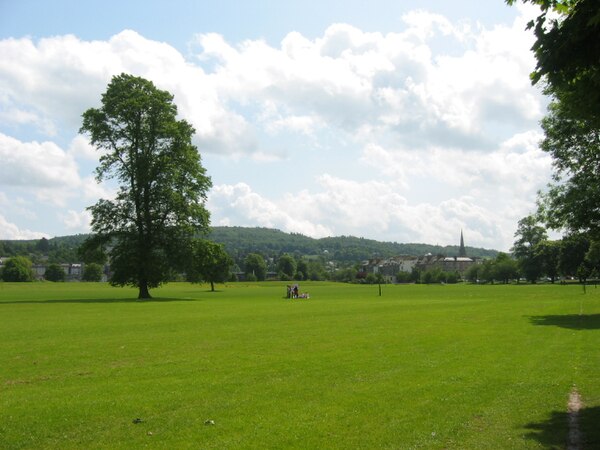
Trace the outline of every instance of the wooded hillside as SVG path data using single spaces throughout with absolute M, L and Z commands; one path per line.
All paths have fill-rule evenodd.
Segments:
M 350 236 L 331 237 L 316 239 L 294 233 L 286 233 L 279 230 L 266 228 L 228 227 L 213 227 L 208 238 L 224 245 L 228 253 L 238 261 L 249 253 L 257 253 L 267 256 L 275 256 L 285 253 L 301 256 L 312 255 L 327 255 L 327 259 L 343 262 L 356 262 L 375 257 L 387 257 L 399 255 L 407 255 L 418 256 L 428 254 L 454 256 L 458 255 L 458 246 L 439 246 L 426 244 L 385 242 Z M 50 239 L 19 241 L 0 241 L 0 256 L 50 254 L 55 262 L 72 262 L 77 259 L 76 250 L 88 236 L 84 234 L 69 236 L 57 237 Z M 498 251 L 479 248 L 467 247 L 467 255 L 473 257 L 492 258 L 497 255 Z
M 306 255 L 320 255 L 326 253 L 333 260 L 348 262 L 357 262 L 374 257 L 387 257 L 399 255 L 407 255 L 418 256 L 428 254 L 441 254 L 449 256 L 458 256 L 459 245 L 445 247 L 425 244 L 385 242 L 350 236 L 331 237 L 316 239 L 299 234 L 283 232 L 275 229 L 261 228 L 229 227 L 213 227 L 209 238 L 225 245 L 226 250 L 236 259 L 248 253 L 255 252 L 265 255 L 277 255 L 283 253 Z M 479 248 L 467 247 L 467 255 L 473 257 L 492 258 L 497 255 L 498 251 Z

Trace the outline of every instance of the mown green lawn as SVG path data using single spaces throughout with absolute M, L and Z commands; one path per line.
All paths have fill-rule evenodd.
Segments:
M 588 448 L 600 447 L 600 290 L 590 286 L 584 296 L 581 286 L 422 286 L 383 286 L 382 297 L 376 287 L 326 283 L 304 283 L 301 289 L 310 291 L 310 300 L 284 300 L 285 283 L 230 284 L 211 294 L 205 286 L 174 283 L 153 291 L 154 301 L 136 302 L 136 291 L 91 283 L 0 284 L 0 448 L 73 448 L 322 449 L 506 449 L 565 448 L 568 433 L 567 401 L 574 384 L 585 403 L 580 417 Z

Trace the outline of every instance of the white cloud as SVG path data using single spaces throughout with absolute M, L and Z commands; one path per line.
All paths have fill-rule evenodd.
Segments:
M 91 229 L 90 226 L 92 217 L 90 212 L 86 210 L 79 212 L 73 210 L 69 210 L 65 213 L 58 214 L 60 218 L 66 227 L 70 232 L 85 233 L 89 233 Z
M 36 239 L 40 239 L 43 237 L 49 238 L 49 235 L 41 232 L 37 232 L 26 229 L 22 229 L 13 223 L 9 222 L 4 216 L 0 214 L 0 239 L 5 240 L 17 240 Z
M 71 202 L 76 200 L 90 202 L 95 201 L 100 198 L 113 198 L 115 194 L 115 189 L 106 183 L 98 184 L 93 176 L 81 177 L 79 173 L 79 167 L 73 155 L 83 155 L 84 159 L 91 157 L 89 153 L 90 148 L 83 137 L 75 138 L 66 152 L 53 142 L 23 142 L 0 133 L 0 185 L 12 189 L 17 189 L 24 195 L 33 196 L 40 203 L 53 205 L 59 208 L 64 208 Z M 31 219 L 37 218 L 35 214 L 31 209 L 36 205 L 31 204 L 31 200 L 27 201 L 27 209 L 14 199 L 10 206 L 14 214 Z M 4 193 L 0 200 L 7 197 Z
M 20 186 L 39 189 L 52 188 L 58 186 L 68 186 L 78 183 L 78 169 L 73 159 L 55 144 L 51 142 L 31 142 L 25 143 L 6 135 L 0 133 L 0 159 L 2 163 L 0 167 L 0 185 Z
M 434 203 L 425 202 L 414 204 L 401 194 L 398 186 L 392 182 L 372 181 L 363 183 L 324 175 L 318 181 L 320 192 L 301 191 L 282 195 L 280 199 L 273 201 L 255 193 L 247 184 L 223 185 L 214 187 L 209 196 L 208 208 L 212 211 L 214 225 L 239 225 L 273 227 L 289 232 L 297 232 L 316 238 L 333 235 L 376 236 L 381 239 L 390 241 L 438 243 L 444 245 L 457 243 L 460 230 L 464 230 L 469 239 L 468 245 L 507 249 L 511 246 L 516 220 L 522 216 L 507 215 L 505 210 L 481 207 L 476 198 L 466 196 Z
M 148 40 L 134 31 L 126 30 L 105 41 L 83 41 L 72 35 L 45 38 L 35 42 L 29 38 L 0 40 L 0 53 L 5 56 L 0 63 L 0 111 L 19 111 L 14 121 L 35 123 L 47 132 L 60 124 L 78 128 L 83 110 L 97 104 L 111 76 L 124 71 L 147 77 L 174 94 L 181 113 L 197 130 L 196 142 L 201 150 L 235 155 L 265 152 L 265 146 L 258 137 L 260 129 L 311 132 L 316 123 L 358 136 L 358 131 L 373 130 L 372 141 L 388 133 L 416 147 L 423 147 L 432 142 L 445 146 L 480 148 L 487 143 L 493 124 L 500 123 L 516 128 L 535 123 L 541 114 L 541 97 L 529 86 L 528 73 L 533 69 L 534 59 L 529 49 L 532 39 L 521 17 L 510 27 L 500 26 L 488 30 L 478 25 L 453 24 L 444 17 L 417 10 L 403 17 L 405 29 L 394 34 L 369 33 L 345 24 L 333 24 L 325 30 L 322 37 L 311 40 L 296 32 L 289 33 L 277 49 L 260 40 L 249 40 L 233 46 L 216 33 L 198 34 L 200 66 L 191 63 L 169 44 Z M 435 50 L 432 42 L 438 38 L 451 40 L 455 49 L 451 56 Z M 269 107 L 271 123 L 258 113 Z
M 298 213 L 295 204 L 285 201 L 276 203 L 257 194 L 246 183 L 238 183 L 234 185 L 224 185 L 214 186 L 209 195 L 207 205 L 212 215 L 213 224 L 218 225 L 257 226 L 272 228 L 276 228 L 290 232 L 300 233 L 311 236 L 322 236 L 331 235 L 333 231 L 318 223 L 312 217 L 305 217 Z
M 67 151 L 68 154 L 75 158 L 80 158 L 86 160 L 98 162 L 101 154 L 99 150 L 98 150 L 92 145 L 87 137 L 81 135 L 77 135 L 71 142 Z
M 194 141 L 200 150 L 240 161 L 252 157 L 258 174 L 239 183 L 215 185 L 208 201 L 215 224 L 268 226 L 315 236 L 350 234 L 393 240 L 453 243 L 460 227 L 476 244 L 508 248 L 516 221 L 532 208 L 535 192 L 549 179 L 550 159 L 538 149 L 539 129 L 537 124 L 546 102 L 538 91 L 530 86 L 528 76 L 536 63 L 531 53 L 532 34 L 524 28 L 533 11 L 520 5 L 521 16 L 512 24 L 487 28 L 472 22 L 453 23 L 444 17 L 419 10 L 405 15 L 397 33 L 370 33 L 346 24 L 331 24 L 319 38 L 311 39 L 291 31 L 277 47 L 255 39 L 233 44 L 217 33 L 199 34 L 197 59 L 189 60 L 168 44 L 148 39 L 128 29 L 104 41 L 85 41 L 71 35 L 34 40 L 29 38 L 0 40 L 0 121 L 11 130 L 33 127 L 60 142 L 68 142 L 66 151 L 53 142 L 22 142 L 8 136 L 9 130 L 0 127 L 0 185 L 18 187 L 62 207 L 61 220 L 71 229 L 84 229 L 87 218 L 68 202 L 115 196 L 112 189 L 80 174 L 81 168 L 99 158 L 85 136 L 75 136 L 84 110 L 97 105 L 112 75 L 126 71 L 152 80 L 160 88 L 172 91 L 181 116 L 190 121 L 197 131 Z M 289 161 L 301 161 L 303 181 L 260 196 L 269 182 L 269 170 L 287 171 Z M 217 181 L 220 174 L 209 173 Z

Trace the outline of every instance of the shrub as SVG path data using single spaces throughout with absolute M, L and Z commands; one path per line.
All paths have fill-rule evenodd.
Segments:
M 54 282 L 65 281 L 66 276 L 65 272 L 59 264 L 53 263 L 48 265 L 45 272 L 44 277 L 46 280 Z
M 82 278 L 84 281 L 97 282 L 102 281 L 103 269 L 101 265 L 96 263 L 89 263 L 91 264 L 86 264 L 84 270 Z
M 31 261 L 27 258 L 22 256 L 14 256 L 6 261 L 2 274 L 3 280 L 9 282 L 23 282 L 32 281 L 33 277 Z

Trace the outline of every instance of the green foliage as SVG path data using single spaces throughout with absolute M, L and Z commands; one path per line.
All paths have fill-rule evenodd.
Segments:
M 103 272 L 103 266 L 97 263 L 92 262 L 85 264 L 83 273 L 82 277 L 83 281 L 98 282 L 102 280 Z
M 561 241 L 555 241 L 543 240 L 537 244 L 535 251 L 536 255 L 540 259 L 542 266 L 542 270 L 545 275 L 550 278 L 553 284 L 558 275 L 559 271 L 559 263 L 561 247 Z
M 296 273 L 295 279 L 300 280 L 304 280 L 308 279 L 308 265 L 307 261 L 303 258 L 301 258 L 297 260 Z
M 600 3 L 596 0 L 527 0 L 542 6 L 542 13 L 528 25 L 534 32 L 536 39 L 533 49 L 537 60 L 537 66 L 531 77 L 534 83 L 542 80 L 545 85 L 545 93 L 552 96 L 552 102 L 547 115 L 542 122 L 545 135 L 541 148 L 553 157 L 555 184 L 550 185 L 548 191 L 539 197 L 539 212 L 544 221 L 553 229 L 566 229 L 572 232 L 590 232 L 597 238 L 600 234 L 600 212 L 596 205 L 600 194 L 600 177 L 597 169 L 600 162 L 600 149 L 598 136 L 600 132 Z M 559 13 L 559 19 L 550 18 L 549 13 Z M 511 5 L 515 0 L 508 0 Z
M 249 282 L 254 282 L 258 281 L 258 277 L 253 273 L 246 273 L 245 276 L 245 280 Z
M 328 279 L 328 275 L 324 265 L 321 260 L 312 260 L 308 262 L 308 279 L 314 281 L 319 281 Z
M 444 247 L 424 244 L 406 244 L 378 241 L 350 236 L 332 237 L 317 239 L 293 233 L 285 233 L 279 230 L 264 228 L 226 227 L 212 227 L 209 238 L 214 241 L 224 244 L 227 251 L 240 265 L 247 253 L 257 253 L 274 256 L 283 254 L 298 255 L 314 255 L 344 263 L 355 263 L 372 257 L 376 255 L 383 257 L 402 255 L 420 256 L 428 253 L 437 254 L 453 254 L 458 255 L 459 246 L 448 246 Z M 468 255 L 476 257 L 494 257 L 498 251 L 467 247 Z
M 600 124 L 600 4 L 595 0 L 523 0 L 542 6 L 542 13 L 528 25 L 534 31 L 536 42 L 532 48 L 537 60 L 537 66 L 531 76 L 534 84 L 541 80 L 545 83 L 545 92 L 551 95 L 561 103 L 571 117 L 582 119 L 596 124 Z M 549 14 L 559 13 L 559 19 L 549 18 Z M 515 0 L 508 0 L 507 3 L 512 4 Z
M 95 263 L 101 265 L 105 264 L 107 262 L 108 258 L 106 251 L 106 247 L 110 240 L 110 236 L 90 235 L 78 248 L 78 255 L 85 264 Z
M 347 267 L 336 271 L 333 275 L 333 280 L 340 282 L 352 283 L 357 281 L 357 270 L 352 267 Z
M 297 269 L 297 265 L 296 261 L 293 257 L 288 254 L 285 254 L 278 258 L 277 265 L 277 271 L 287 276 L 289 281 L 295 274 Z
M 541 145 L 542 149 L 552 156 L 554 164 L 554 184 L 549 186 L 548 191 L 540 195 L 538 202 L 540 217 L 553 229 L 567 229 L 573 232 L 589 232 L 600 236 L 600 213 L 596 199 L 600 197 L 600 176 L 597 169 L 600 165 L 600 125 L 592 126 L 589 122 L 569 117 L 566 113 L 562 104 L 556 102 L 550 106 L 548 114 L 542 121 L 545 137 Z
M 520 220 L 515 235 L 516 239 L 512 248 L 512 252 L 519 262 L 520 268 L 523 274 L 528 281 L 535 283 L 543 272 L 543 266 L 540 256 L 536 251 L 537 245 L 541 242 L 547 240 L 547 234 L 545 228 L 538 223 L 536 217 L 530 215 Z
M 206 240 L 196 239 L 193 243 L 193 251 L 192 262 L 188 272 L 188 280 L 195 282 L 205 281 L 211 283 L 211 291 L 214 291 L 214 283 L 223 283 L 230 278 L 230 270 L 233 265 L 233 261 L 224 249 L 223 245 Z
M 591 271 L 597 273 L 595 274 L 600 274 L 600 241 L 592 241 L 587 252 L 585 256 L 585 264 L 589 267 Z
M 263 256 L 259 254 L 254 253 L 250 253 L 245 257 L 244 263 L 246 278 L 249 281 L 251 281 L 250 276 L 254 276 L 258 281 L 264 281 L 266 277 L 267 268 L 265 260 Z
M 420 277 L 419 281 L 423 284 L 437 284 L 442 283 L 455 284 L 458 282 L 459 278 L 458 274 L 454 273 L 450 273 L 446 272 L 439 268 L 434 268 L 420 273 Z
M 507 285 L 512 280 L 519 278 L 519 262 L 504 253 L 499 253 L 495 259 L 491 260 L 487 260 L 480 264 L 472 266 L 467 273 L 466 277 L 469 281 L 474 282 L 481 281 L 493 284 L 494 282 L 498 281 Z
M 53 263 L 47 266 L 44 274 L 44 278 L 48 281 L 57 282 L 61 281 L 65 281 L 66 274 L 62 267 L 59 264 Z
M 396 279 L 398 283 L 407 283 L 416 281 L 413 276 L 413 274 L 408 272 L 401 271 L 396 275 Z
M 36 245 L 36 249 L 39 253 L 44 254 L 48 254 L 50 247 L 49 241 L 45 238 L 41 238 Z
M 590 245 L 589 239 L 584 234 L 572 234 L 563 238 L 560 246 L 558 266 L 561 274 L 565 276 L 576 276 L 584 260 Z
M 480 272 L 482 268 L 482 265 L 478 264 L 472 264 L 467 270 L 465 274 L 465 279 L 473 283 L 479 281 L 480 277 Z
M 190 241 L 197 234 L 208 230 L 209 215 L 204 206 L 207 191 L 212 184 L 200 162 L 199 153 L 191 141 L 195 129 L 184 120 L 177 120 L 177 108 L 170 93 L 157 89 L 152 82 L 132 75 L 122 74 L 113 78 L 102 96 L 102 107 L 88 109 L 83 115 L 83 123 L 80 131 L 89 135 L 92 144 L 103 152 L 96 172 L 98 181 L 113 178 L 119 182 L 119 190 L 114 200 L 102 199 L 88 209 L 92 212 L 92 228 L 101 241 L 113 243 L 110 253 L 112 275 L 111 284 L 123 286 L 128 285 L 139 287 L 139 298 L 150 298 L 149 290 L 170 279 L 174 270 L 183 270 L 188 264 Z
M 23 256 L 15 256 L 10 258 L 5 262 L 2 274 L 3 280 L 9 282 L 27 282 L 32 281 L 33 277 L 31 260 Z
M 14 240 L 0 241 L 0 256 L 25 256 L 36 262 L 47 261 L 54 263 L 71 263 L 78 260 L 76 249 L 87 235 L 74 235 L 76 236 L 59 237 L 48 239 L 43 238 L 39 240 Z

